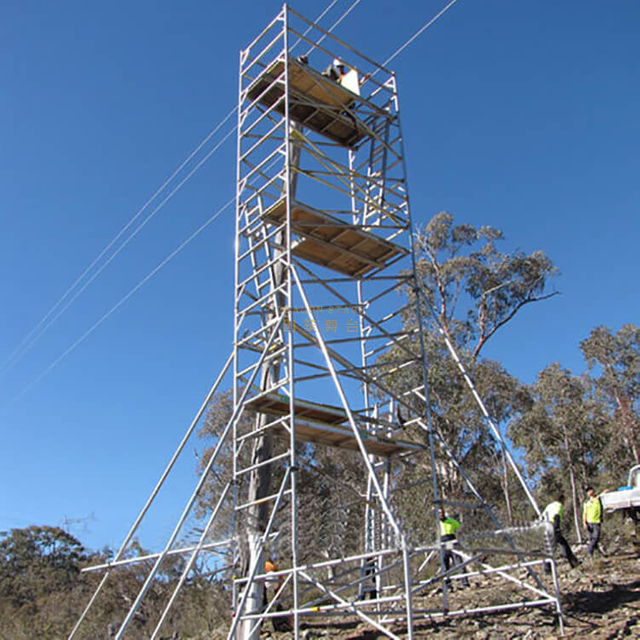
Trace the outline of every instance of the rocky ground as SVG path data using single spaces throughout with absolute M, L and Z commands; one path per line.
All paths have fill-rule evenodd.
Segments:
M 608 557 L 591 560 L 578 552 L 583 561 L 578 568 L 572 569 L 562 560 L 559 564 L 559 574 L 565 623 L 565 637 L 611 640 L 622 638 L 640 638 L 640 556 L 632 544 L 614 544 L 608 550 Z M 490 639 L 520 639 L 535 640 L 561 637 L 548 610 L 536 608 L 528 610 L 523 609 L 501 614 L 488 614 L 430 622 L 420 621 L 415 626 L 414 638 L 464 638 L 481 640 Z M 317 638 L 335 638 L 341 640 L 370 640 L 387 637 L 371 627 L 356 620 L 340 623 L 327 619 L 305 623 L 302 637 L 311 640 Z M 457 606 L 480 607 L 491 604 L 498 595 L 495 582 L 475 580 L 470 589 L 456 590 L 451 597 L 451 609 Z M 262 636 L 282 640 L 292 637 L 290 633 L 269 633 L 266 629 Z M 421 599 L 413 606 L 428 605 L 429 596 Z M 406 634 L 399 628 L 395 631 L 401 637 Z M 431 599 L 437 598 L 438 594 L 431 592 Z

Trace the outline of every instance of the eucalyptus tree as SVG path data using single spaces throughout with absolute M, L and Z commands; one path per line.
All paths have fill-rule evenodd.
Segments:
M 607 420 L 603 405 L 592 394 L 589 376 L 573 376 L 570 371 L 555 363 L 548 366 L 538 374 L 536 382 L 528 388 L 528 398 L 522 403 L 520 416 L 510 424 L 509 435 L 514 444 L 523 449 L 529 473 L 538 479 L 542 495 L 566 489 L 571 494 L 577 538 L 581 543 L 580 508 L 579 490 L 592 483 L 599 473 L 602 453 L 606 445 L 606 432 L 602 429 Z
M 504 496 L 509 520 L 513 517 L 505 452 L 495 445 L 488 435 L 485 418 L 468 391 L 458 369 L 443 344 L 442 335 L 454 346 L 463 365 L 472 378 L 496 425 L 505 424 L 512 415 L 520 393 L 520 383 L 498 363 L 480 359 L 481 352 L 488 342 L 527 305 L 554 297 L 558 292 L 549 290 L 551 281 L 558 273 L 551 260 L 540 249 L 528 254 L 520 250 L 505 252 L 499 250 L 499 243 L 504 239 L 501 231 L 489 226 L 477 227 L 467 224 L 455 225 L 452 214 L 442 212 L 433 217 L 416 235 L 417 271 L 422 287 L 420 292 L 406 291 L 410 301 L 418 294 L 423 313 L 423 333 L 427 344 L 431 409 L 435 424 L 452 451 L 463 461 L 474 461 L 475 475 L 481 474 L 484 488 L 497 486 Z M 462 483 L 457 467 L 443 461 L 440 465 L 443 472 L 445 490 L 454 492 Z M 406 325 L 415 327 L 415 318 L 407 311 L 404 317 Z M 496 469 L 501 469 L 501 478 L 496 478 Z M 480 463 L 490 459 L 489 468 Z
M 640 328 L 634 324 L 624 324 L 616 334 L 606 327 L 600 326 L 593 329 L 588 337 L 579 344 L 592 374 L 599 369 L 599 375 L 594 380 L 597 393 L 609 408 L 611 424 L 609 430 L 610 439 L 608 449 L 608 459 L 616 465 L 640 464 L 640 423 L 638 402 L 640 390 Z
M 441 212 L 432 218 L 427 225 L 416 234 L 416 245 L 418 254 L 417 269 L 428 304 L 427 323 L 430 328 L 440 325 L 448 338 L 459 342 L 472 360 L 476 360 L 486 343 L 527 305 L 554 297 L 558 292 L 547 290 L 551 279 L 559 273 L 550 259 L 540 249 L 527 254 L 520 250 L 505 253 L 498 250 L 498 243 L 504 239 L 502 231 L 489 226 L 476 228 L 468 224 L 454 225 L 452 214 Z

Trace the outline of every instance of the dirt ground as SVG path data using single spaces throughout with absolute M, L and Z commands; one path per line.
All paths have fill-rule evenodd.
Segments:
M 565 626 L 565 637 L 610 640 L 621 638 L 640 638 L 640 556 L 632 543 L 610 546 L 607 557 L 587 558 L 582 550 L 577 550 L 583 564 L 572 570 L 562 559 L 558 566 Z M 479 640 L 498 639 L 512 640 L 519 639 L 536 640 L 562 637 L 550 610 L 538 607 L 497 614 L 488 614 L 433 621 L 418 621 L 414 626 L 414 638 L 459 638 Z M 371 640 L 387 636 L 355 618 L 349 621 L 326 618 L 303 623 L 301 637 L 310 640 L 317 638 L 334 638 L 340 640 Z M 495 583 L 488 580 L 481 582 L 476 579 L 469 589 L 456 590 L 451 596 L 451 608 L 487 606 L 498 596 Z M 283 640 L 293 637 L 291 633 L 276 633 L 265 630 L 262 637 Z M 414 607 L 428 606 L 429 597 L 414 599 Z M 399 627 L 393 631 L 402 638 L 406 631 Z M 432 592 L 431 597 L 437 601 L 439 593 Z

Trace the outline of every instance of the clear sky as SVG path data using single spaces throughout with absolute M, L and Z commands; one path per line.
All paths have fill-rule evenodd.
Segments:
M 529 383 L 546 364 L 557 361 L 577 373 L 585 369 L 578 344 L 598 324 L 616 329 L 639 319 L 638 274 L 640 131 L 640 2 L 461 0 L 390 65 L 398 73 L 413 217 L 422 224 L 441 209 L 452 212 L 456 221 L 497 227 L 505 233 L 504 249 L 545 250 L 562 272 L 555 285 L 562 295 L 528 309 L 490 342 L 484 355 L 502 360 L 511 372 Z M 0 25 L 0 361 L 5 361 L 34 326 L 183 159 L 237 103 L 238 54 L 279 10 L 281 4 L 271 0 L 249 3 L 154 0 L 109 2 L 4 0 Z M 235 194 L 235 145 L 233 135 L 0 380 L 0 529 L 94 517 L 68 526 L 87 546 L 119 545 L 232 347 L 233 209 L 228 210 L 42 378 L 42 373 L 172 250 Z M 433 0 L 362 1 L 334 33 L 374 59 L 383 61 L 447 3 Z M 155 530 L 145 532 L 141 543 L 152 548 L 165 536 L 174 518 L 158 515 Z M 329 1 L 299 0 L 292 8 L 314 19 Z M 351 0 L 340 0 L 322 24 L 329 27 Z M 193 480 L 192 461 L 184 468 L 184 489 Z M 208 143 L 206 152 L 230 129 L 229 125 Z

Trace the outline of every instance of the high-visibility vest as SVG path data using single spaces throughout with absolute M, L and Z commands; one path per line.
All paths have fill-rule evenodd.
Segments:
M 602 506 L 599 498 L 594 497 L 588 499 L 584 504 L 583 510 L 585 519 L 587 523 L 592 524 L 597 524 L 601 523 L 602 519 Z
M 458 521 L 452 518 L 447 518 L 444 520 L 440 520 L 440 532 L 441 536 L 448 535 L 453 535 L 461 525 Z
M 553 523 L 556 515 L 561 519 L 563 512 L 563 507 L 562 503 L 558 501 L 554 501 L 547 506 L 544 511 L 542 515 L 543 519 Z

